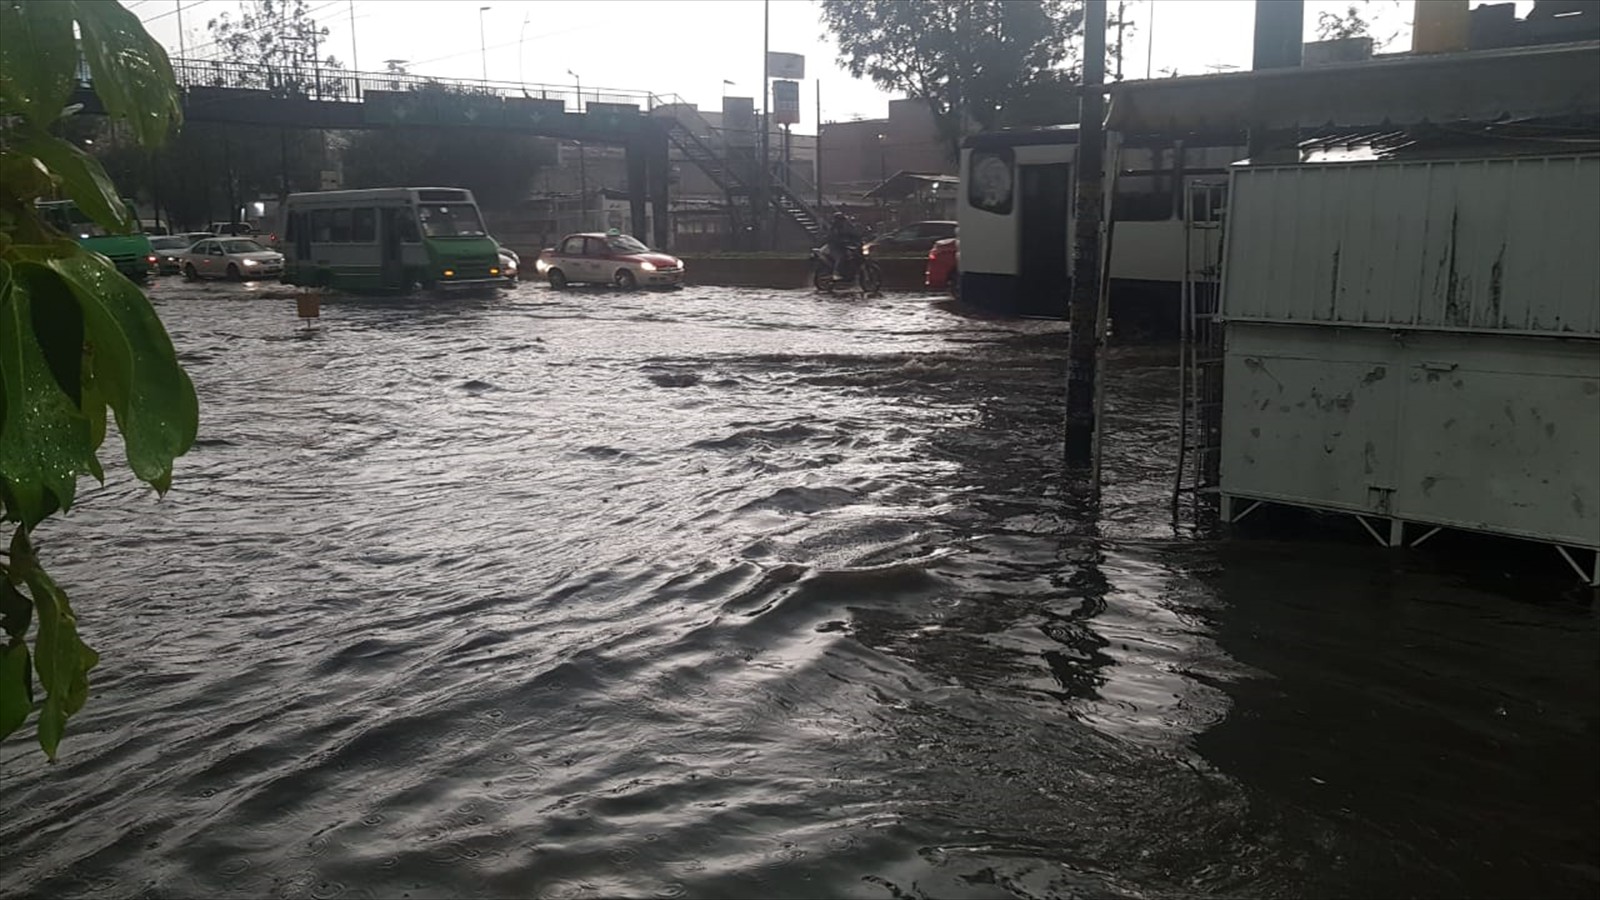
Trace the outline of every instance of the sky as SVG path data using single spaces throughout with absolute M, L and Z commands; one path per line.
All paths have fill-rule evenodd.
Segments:
M 806 76 L 801 89 L 802 120 L 795 133 L 815 133 L 818 84 L 824 122 L 883 117 L 892 96 L 867 81 L 853 79 L 836 65 L 837 47 L 824 35 L 814 0 L 612 0 L 307 0 L 311 16 L 330 30 L 322 52 L 334 54 L 348 68 L 382 72 L 385 59 L 405 60 L 411 73 L 445 78 L 488 79 L 572 86 L 570 71 L 580 76 L 585 89 L 606 88 L 674 94 L 707 110 L 720 110 L 721 96 L 760 96 L 764 4 L 770 12 L 769 49 L 806 56 Z M 1131 24 L 1122 61 L 1125 79 L 1249 68 L 1255 0 L 1123 0 L 1124 16 Z M 205 23 L 224 11 L 237 14 L 240 0 L 128 0 L 126 4 L 173 55 L 208 58 L 217 56 Z M 1365 6 L 1377 39 L 1391 38 L 1390 51 L 1408 48 L 1413 0 L 1367 0 Z M 1344 10 L 1352 0 L 1306 0 L 1306 38 L 1313 41 L 1319 12 Z M 1525 15 L 1533 0 L 1517 0 L 1518 15 Z M 184 24 L 181 55 L 178 21 Z M 1112 16 L 1120 3 L 1109 0 Z

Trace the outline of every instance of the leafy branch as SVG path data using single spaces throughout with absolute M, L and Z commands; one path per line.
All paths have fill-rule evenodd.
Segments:
M 178 94 L 167 55 L 126 8 L 105 0 L 0 0 L 0 189 L 0 518 L 15 525 L 0 573 L 0 739 L 19 728 L 38 706 L 37 741 L 53 761 L 68 719 L 84 705 L 98 655 L 82 641 L 67 595 L 47 574 L 35 552 L 31 534 L 48 517 L 71 508 L 81 476 L 104 477 L 97 453 L 107 433 L 107 409 L 114 415 L 132 473 L 163 494 L 170 485 L 173 459 L 188 450 L 196 435 L 198 412 L 194 389 L 148 299 L 104 257 L 86 250 L 40 217 L 39 200 L 67 198 L 110 233 L 138 229 L 99 162 L 50 132 L 76 111 L 68 107 L 81 54 L 108 115 L 122 120 L 141 144 L 158 146 L 181 120 Z

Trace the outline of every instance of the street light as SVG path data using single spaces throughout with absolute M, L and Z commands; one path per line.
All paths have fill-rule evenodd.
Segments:
M 490 10 L 491 6 L 479 6 L 480 20 L 480 51 L 482 63 L 482 79 L 486 86 L 487 84 L 486 39 L 485 38 L 484 13 Z
M 727 98 L 727 88 L 730 86 L 736 86 L 736 83 L 730 80 L 724 79 L 722 82 L 722 97 L 725 107 L 726 96 Z
M 581 79 L 576 73 L 569 69 L 566 73 L 575 79 L 576 96 L 576 111 L 582 113 Z

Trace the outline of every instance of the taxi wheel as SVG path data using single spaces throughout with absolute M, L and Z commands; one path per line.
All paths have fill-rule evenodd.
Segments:
M 618 288 L 629 291 L 634 290 L 637 286 L 637 282 L 634 275 L 630 270 L 624 269 L 619 269 L 615 275 L 614 282 Z
M 183 270 L 183 276 L 186 281 L 194 281 L 198 280 L 198 274 L 193 264 L 186 264 Z
M 552 288 L 556 290 L 562 290 L 567 287 L 568 281 L 561 269 L 551 269 L 548 273 L 549 282 Z

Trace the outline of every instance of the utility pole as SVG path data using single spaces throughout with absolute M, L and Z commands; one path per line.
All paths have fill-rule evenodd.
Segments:
M 358 74 L 360 70 L 357 59 L 357 40 L 354 7 L 354 0 L 348 0 L 348 11 L 350 20 L 351 34 L 351 71 Z M 359 87 L 359 77 L 356 81 Z
M 578 143 L 580 176 L 580 215 L 579 230 L 587 229 L 587 210 L 588 212 L 586 165 L 584 144 L 580 139 Z M 581 87 L 581 77 L 570 69 L 566 72 L 574 77 L 579 112 L 582 112 Z
M 816 81 L 816 141 L 814 151 L 814 173 L 816 193 L 816 208 L 819 214 L 823 208 L 822 167 L 822 110 L 820 77 Z
M 763 231 L 774 232 L 769 219 L 770 144 L 769 105 L 770 51 L 770 0 L 763 0 L 763 52 L 762 101 L 760 125 L 761 131 L 760 149 L 761 154 L 756 220 Z M 769 249 L 775 249 L 775 234 L 768 234 Z
M 1070 466 L 1087 466 L 1092 460 L 1096 419 L 1094 402 L 1098 339 L 1098 311 L 1101 282 L 1101 229 L 1103 214 L 1104 101 L 1102 87 L 1104 79 L 1107 0 L 1086 0 L 1084 24 L 1085 39 L 1077 153 L 1076 204 L 1072 293 L 1069 303 L 1068 378 L 1066 404 L 1065 459 Z
M 185 57 L 185 41 L 182 17 L 182 0 L 175 0 L 175 12 L 177 20 L 178 39 L 180 52 L 178 57 L 182 58 Z

